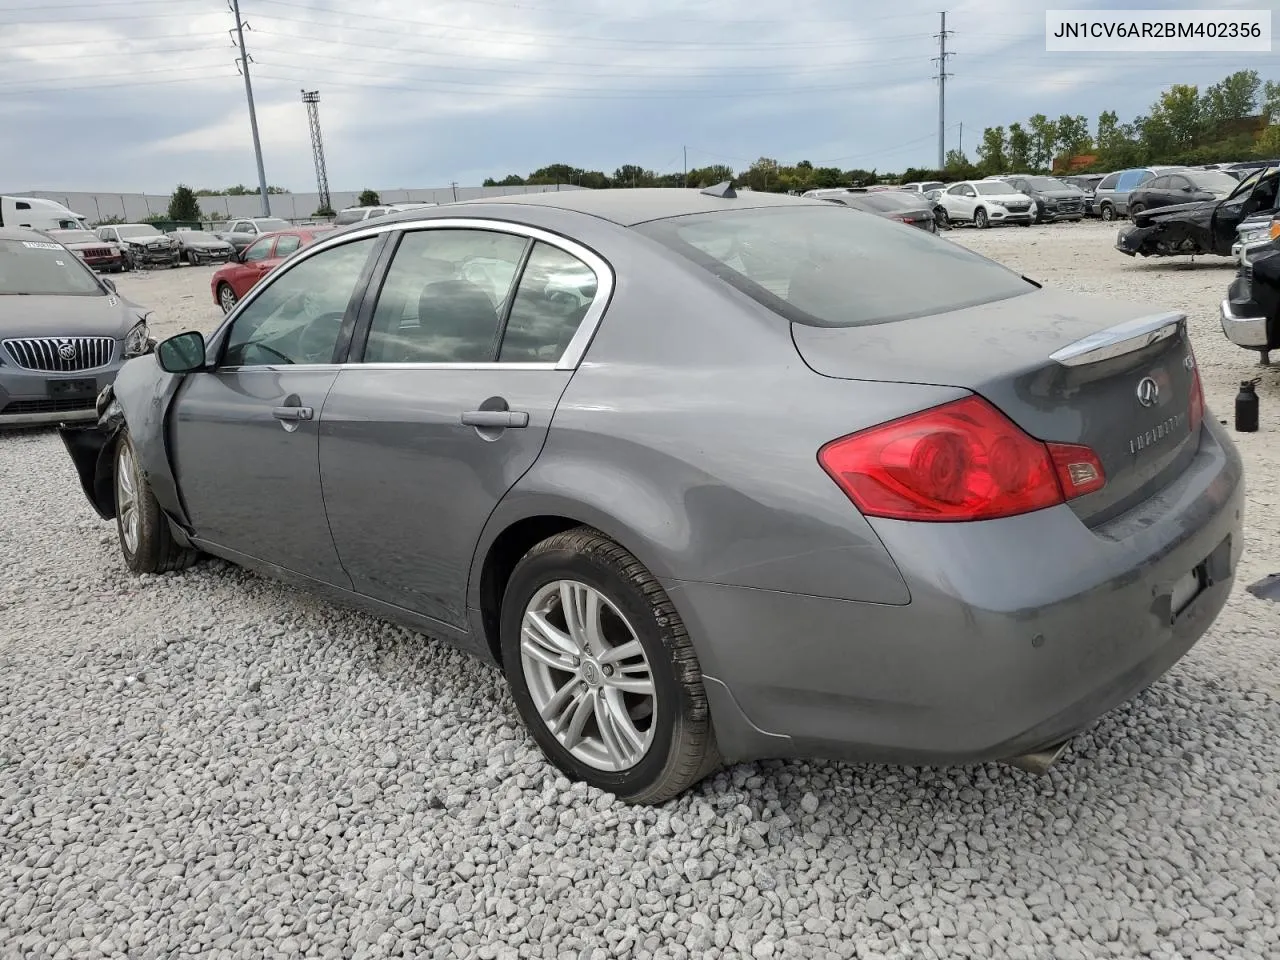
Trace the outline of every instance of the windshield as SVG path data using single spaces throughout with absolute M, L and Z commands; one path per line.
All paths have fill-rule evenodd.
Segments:
M 986 181 L 974 183 L 973 186 L 978 194 L 989 196 L 1017 194 L 1019 191 L 1014 188 L 1011 184 L 1003 181 Z
M 160 231 L 154 227 L 149 225 L 134 225 L 117 227 L 119 235 L 123 238 L 132 237 L 155 236 L 161 236 Z
M 1046 177 L 1029 177 L 1028 182 L 1032 188 L 1039 191 L 1066 190 L 1070 189 L 1070 185 L 1063 181 L 1056 178 Z
M 1227 174 L 1214 171 L 1205 171 L 1184 174 L 1198 189 L 1218 195 L 1225 196 L 1231 193 L 1240 183 L 1234 178 Z
M 291 225 L 285 220 L 277 218 L 263 218 L 255 221 L 261 232 L 270 232 L 289 229 Z
M 105 296 L 105 291 L 92 272 L 75 256 L 67 252 L 60 244 L 48 241 L 0 240 L 0 295 L 73 296 Z
M 85 230 L 60 230 L 50 233 L 54 238 L 61 243 L 67 244 L 72 243 L 98 242 L 97 236 L 92 232 Z
M 820 205 L 785 208 L 776 207 L 678 217 L 641 224 L 634 229 L 666 246 L 790 321 L 821 327 L 846 327 L 881 323 L 961 309 L 1030 292 L 1035 287 L 1015 273 L 955 243 L 919 230 L 904 230 L 895 222 L 876 217 L 857 217 L 826 203 Z

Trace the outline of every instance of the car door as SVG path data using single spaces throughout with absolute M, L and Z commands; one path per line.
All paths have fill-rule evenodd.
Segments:
M 521 226 L 501 224 L 454 226 L 443 221 L 402 235 L 371 313 L 357 329 L 350 362 L 342 368 L 323 408 L 320 425 L 320 470 L 330 525 L 339 556 L 357 591 L 459 629 L 465 627 L 468 572 L 482 528 L 501 498 L 533 464 L 541 450 L 554 411 L 612 288 L 612 272 L 598 257 L 566 239 Z
M 241 262 L 232 273 L 231 283 L 238 299 L 243 298 L 262 278 L 271 268 L 274 255 L 275 237 L 268 236 L 259 238 L 244 249 Z
M 212 370 L 189 375 L 176 395 L 170 414 L 171 449 L 175 475 L 193 527 L 199 540 L 322 582 L 348 587 L 329 533 L 320 486 L 317 442 L 319 414 L 338 369 L 334 362 L 369 276 L 371 257 L 377 238 L 366 237 L 321 250 L 277 273 L 234 311 L 211 343 L 210 352 L 217 360 Z
M 231 229 L 231 238 L 233 245 L 237 250 L 241 250 L 253 243 L 259 232 L 254 224 L 247 220 L 235 221 Z
M 946 190 L 941 199 L 950 219 L 957 220 L 972 219 L 974 204 L 971 199 L 976 192 L 967 183 L 960 183 L 952 186 Z

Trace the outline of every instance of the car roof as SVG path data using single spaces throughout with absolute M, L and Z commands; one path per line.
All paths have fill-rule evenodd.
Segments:
M 739 191 L 732 197 L 717 197 L 692 189 L 670 188 L 615 189 L 559 191 L 485 198 L 397 212 L 380 219 L 380 223 L 416 220 L 429 213 L 433 216 L 466 215 L 469 207 L 537 206 L 585 214 L 626 226 L 667 218 L 713 212 L 790 205 L 827 206 L 821 199 L 751 191 Z

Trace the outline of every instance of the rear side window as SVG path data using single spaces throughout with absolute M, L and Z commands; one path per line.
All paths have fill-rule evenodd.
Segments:
M 848 327 L 890 322 L 966 308 L 1030 292 L 1035 287 L 1015 273 L 952 242 L 918 230 L 904 230 L 894 222 L 876 217 L 855 217 L 826 204 L 785 208 L 763 208 L 671 218 L 642 224 L 635 228 L 791 321 L 821 327 Z
M 1127 171 L 1121 175 L 1116 187 L 1117 191 L 1122 192 L 1130 191 L 1137 186 L 1140 181 L 1143 171 L 1134 170 Z
M 571 254 L 539 241 L 532 251 L 520 281 L 501 343 L 498 361 L 548 363 L 558 361 L 584 319 L 597 293 L 598 283 L 594 271 Z

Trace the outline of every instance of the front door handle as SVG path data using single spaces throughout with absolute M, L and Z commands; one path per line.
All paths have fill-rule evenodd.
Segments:
M 476 410 L 462 413 L 461 420 L 463 425 L 485 428 L 526 428 L 529 423 L 529 413 L 522 411 L 496 410 Z
M 273 408 L 272 414 L 275 419 L 282 421 L 308 421 L 313 419 L 314 411 L 312 407 L 306 406 L 282 406 Z

